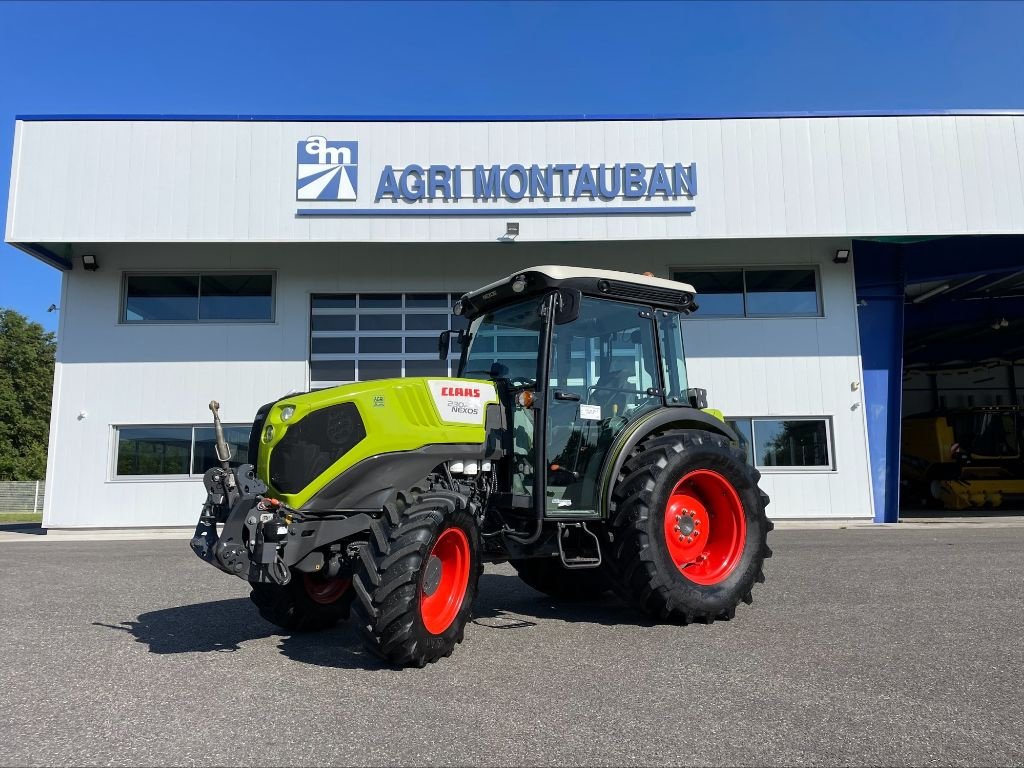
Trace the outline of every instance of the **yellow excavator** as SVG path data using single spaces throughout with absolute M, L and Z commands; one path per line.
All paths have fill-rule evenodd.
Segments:
M 1024 505 L 1024 463 L 1021 452 L 1022 432 L 1021 408 L 1012 406 L 986 406 L 950 410 L 907 417 L 902 421 L 901 482 L 904 487 L 904 497 L 909 501 L 917 499 L 952 510 L 1013 505 Z

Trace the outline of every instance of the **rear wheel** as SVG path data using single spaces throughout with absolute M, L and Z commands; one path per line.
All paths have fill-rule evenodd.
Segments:
M 753 584 L 764 581 L 763 561 L 772 555 L 765 539 L 774 526 L 764 513 L 768 498 L 757 488 L 758 472 L 746 462 L 742 452 L 731 447 L 726 437 L 701 430 L 672 430 L 643 441 L 625 463 L 613 493 L 612 524 L 613 542 L 609 564 L 622 595 L 642 610 L 662 620 L 685 622 L 733 618 L 738 602 L 751 603 Z
M 329 628 L 348 617 L 353 595 L 350 578 L 346 577 L 325 578 L 317 574 L 308 574 L 293 569 L 291 579 L 287 585 L 252 583 L 251 599 L 264 619 L 281 628 L 292 632 L 315 631 Z
M 570 601 L 580 601 L 598 598 L 608 592 L 611 587 L 603 569 L 566 569 L 557 558 L 533 558 L 510 561 L 522 581 L 534 589 L 556 599 Z
M 462 642 L 482 570 L 477 522 L 464 496 L 446 491 L 424 491 L 415 489 L 399 495 L 380 520 L 374 521 L 370 539 L 362 548 L 353 579 L 353 587 L 356 595 L 355 612 L 367 647 L 396 665 L 421 667 L 451 654 L 457 644 Z

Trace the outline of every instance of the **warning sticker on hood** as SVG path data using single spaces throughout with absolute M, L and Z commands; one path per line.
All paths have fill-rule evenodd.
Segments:
M 484 424 L 485 410 L 486 403 L 496 401 L 496 391 L 491 383 L 444 380 L 429 380 L 428 385 L 442 421 L 467 424 Z

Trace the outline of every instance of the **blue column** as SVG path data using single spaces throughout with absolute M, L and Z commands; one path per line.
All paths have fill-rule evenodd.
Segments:
M 854 245 L 855 278 L 858 302 L 858 318 L 863 374 L 863 386 L 868 436 L 872 486 L 876 522 L 896 523 L 899 516 L 900 437 L 901 433 L 905 274 L 904 258 L 901 246 L 893 244 L 858 241 Z

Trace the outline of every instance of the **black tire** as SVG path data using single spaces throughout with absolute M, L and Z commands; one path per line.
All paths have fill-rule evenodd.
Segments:
M 354 611 L 365 643 L 370 650 L 395 665 L 421 667 L 451 654 L 457 644 L 461 643 L 477 592 L 482 568 L 477 521 L 464 496 L 444 490 L 424 491 L 415 488 L 398 494 L 395 502 L 385 507 L 383 516 L 373 523 L 369 541 L 362 546 L 353 577 L 353 589 L 357 598 Z M 467 581 L 453 618 L 444 628 L 431 631 L 425 624 L 423 605 L 432 579 L 442 579 L 446 571 L 433 563 L 432 578 L 429 574 L 435 545 L 451 528 L 462 532 L 447 535 L 461 542 L 468 567 Z M 434 590 L 443 588 L 434 580 Z
M 757 486 L 760 473 L 748 464 L 742 451 L 734 448 L 724 436 L 701 430 L 671 430 L 645 439 L 628 458 L 617 480 L 610 506 L 612 541 L 608 563 L 616 589 L 628 601 L 647 614 L 663 621 L 683 623 L 732 619 L 739 601 L 751 604 L 753 585 L 764 581 L 763 562 L 773 554 L 767 544 L 767 534 L 775 527 L 764 512 L 769 499 Z M 670 496 L 681 479 L 696 470 L 709 470 L 731 485 L 741 505 L 745 531 L 733 568 L 714 584 L 701 584 L 687 577 L 670 556 L 665 520 Z
M 329 582 L 312 573 L 308 575 L 293 569 L 291 581 L 285 586 L 266 583 L 253 583 L 250 598 L 263 618 L 273 624 L 290 632 L 307 632 L 328 629 L 348 617 L 354 594 L 348 579 L 343 576 Z M 327 603 L 335 590 L 340 593 Z
M 514 559 L 509 561 L 522 581 L 535 590 L 558 600 L 571 601 L 582 601 L 600 598 L 612 588 L 602 568 L 590 569 L 566 569 L 558 558 L 548 558 Z

